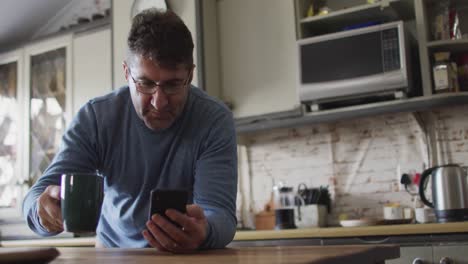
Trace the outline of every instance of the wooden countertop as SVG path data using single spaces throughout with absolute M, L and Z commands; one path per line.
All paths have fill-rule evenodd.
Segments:
M 464 233 L 468 233 L 468 222 L 458 222 L 454 223 L 442 223 L 420 224 L 392 225 L 386 225 L 363 227 L 341 227 L 319 228 L 298 229 L 284 230 L 252 231 L 238 231 L 234 237 L 234 241 L 262 240 L 275 239 L 313 238 L 327 238 L 350 237 L 377 236 L 434 234 Z M 70 238 L 64 239 L 56 238 L 42 239 L 22 240 L 0 241 L 0 247 L 30 247 L 40 246 L 63 247 L 93 247 L 96 239 L 92 238 Z
M 284 230 L 246 231 L 237 232 L 234 238 L 237 241 L 254 240 L 277 239 L 310 238 L 324 238 L 347 237 L 379 236 L 402 235 L 436 234 L 449 233 L 468 233 L 468 222 L 455 222 L 453 223 L 441 223 L 419 224 L 389 225 L 382 225 L 363 227 L 341 227 L 319 228 L 297 229 Z
M 46 238 L 22 240 L 16 240 L 0 241 L 0 247 L 95 247 L 95 237 L 87 237 L 85 238 Z
M 212 250 L 200 251 L 193 254 L 181 254 L 177 255 L 165 252 L 159 252 L 153 249 L 123 249 L 117 248 L 107 249 L 85 248 L 58 248 L 58 253 L 56 249 L 48 249 L 53 258 L 59 254 L 57 258 L 52 261 L 51 264 L 65 264 L 78 263 L 82 264 L 95 263 L 110 263 L 114 264 L 127 263 L 138 263 L 142 264 L 151 263 L 189 263 L 193 264 L 204 263 L 244 264 L 271 263 L 291 263 L 296 264 L 300 263 L 321 264 L 356 263 L 371 264 L 384 263 L 385 260 L 398 258 L 400 254 L 399 246 L 391 245 L 380 246 L 370 245 L 364 246 L 295 246 L 261 247 L 231 248 Z M 25 254 L 24 250 L 20 252 L 15 252 L 15 249 L 0 249 L 0 263 L 3 258 L 11 261 L 15 256 L 19 260 L 27 258 L 30 259 L 35 256 L 40 257 L 40 252 L 35 251 L 30 254 Z

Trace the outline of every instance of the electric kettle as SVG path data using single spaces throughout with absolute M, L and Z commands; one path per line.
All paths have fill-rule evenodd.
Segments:
M 424 204 L 434 209 L 438 222 L 451 222 L 468 220 L 468 195 L 467 172 L 467 167 L 462 167 L 456 164 L 447 164 L 449 165 L 438 166 L 425 170 L 422 174 L 419 186 L 419 194 Z M 425 195 L 425 189 L 427 185 L 427 181 L 431 176 L 432 194 L 432 198 L 433 202 L 428 201 Z

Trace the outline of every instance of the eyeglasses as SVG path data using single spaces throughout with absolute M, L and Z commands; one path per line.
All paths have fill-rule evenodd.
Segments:
M 189 80 L 192 75 L 193 71 L 193 69 L 191 69 L 189 74 L 185 80 L 181 83 L 164 83 L 162 84 L 158 82 L 147 80 L 135 80 L 131 73 L 130 69 L 128 67 L 128 72 L 131 78 L 135 84 L 137 91 L 143 94 L 150 95 L 156 93 L 158 87 L 167 95 L 172 95 L 176 94 L 180 92 L 189 84 Z

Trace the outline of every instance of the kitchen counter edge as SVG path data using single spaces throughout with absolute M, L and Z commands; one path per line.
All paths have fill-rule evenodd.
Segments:
M 462 233 L 468 233 L 468 222 L 457 222 L 455 223 L 441 223 L 419 224 L 391 225 L 385 225 L 361 227 L 338 227 L 316 228 L 281 230 L 242 231 L 237 231 L 233 241 L 265 240 L 282 239 L 317 238 L 363 237 L 368 236 L 383 236 L 406 235 L 439 234 Z M 56 238 L 0 241 L 0 247 L 33 247 L 38 246 L 45 247 L 49 246 L 62 247 L 93 247 L 95 244 L 95 237 L 87 237 L 85 238 Z
M 383 225 L 359 227 L 339 227 L 317 228 L 278 230 L 244 231 L 237 232 L 234 238 L 235 241 L 257 240 L 280 239 L 313 238 L 328 238 L 351 237 L 380 236 L 409 235 L 436 234 L 461 233 L 468 233 L 468 222 L 455 222 L 451 223 L 439 223 L 417 224 L 387 225 Z

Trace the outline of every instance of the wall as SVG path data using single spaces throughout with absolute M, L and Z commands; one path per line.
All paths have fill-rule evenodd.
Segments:
M 408 112 L 367 118 L 348 120 L 334 123 L 313 125 L 291 129 L 280 129 L 250 134 L 245 139 L 245 147 L 240 149 L 240 173 L 242 194 L 238 201 L 244 201 L 244 213 L 250 211 L 259 212 L 268 201 L 274 184 L 283 181 L 289 186 L 297 187 L 299 183 L 304 183 L 309 187 L 328 186 L 332 194 L 333 206 L 329 222 L 336 224 L 339 215 L 343 213 L 352 214 L 357 212 L 352 208 L 358 208 L 365 217 L 382 217 L 382 205 L 391 202 L 398 202 L 405 206 L 413 207 L 413 197 L 401 188 L 399 182 L 402 172 L 421 171 L 424 164 L 428 164 L 428 152 L 424 134 L 414 116 Z M 437 140 L 440 144 L 442 161 L 468 164 L 468 124 L 464 113 L 468 113 L 468 105 L 438 109 L 431 112 L 436 124 Z

